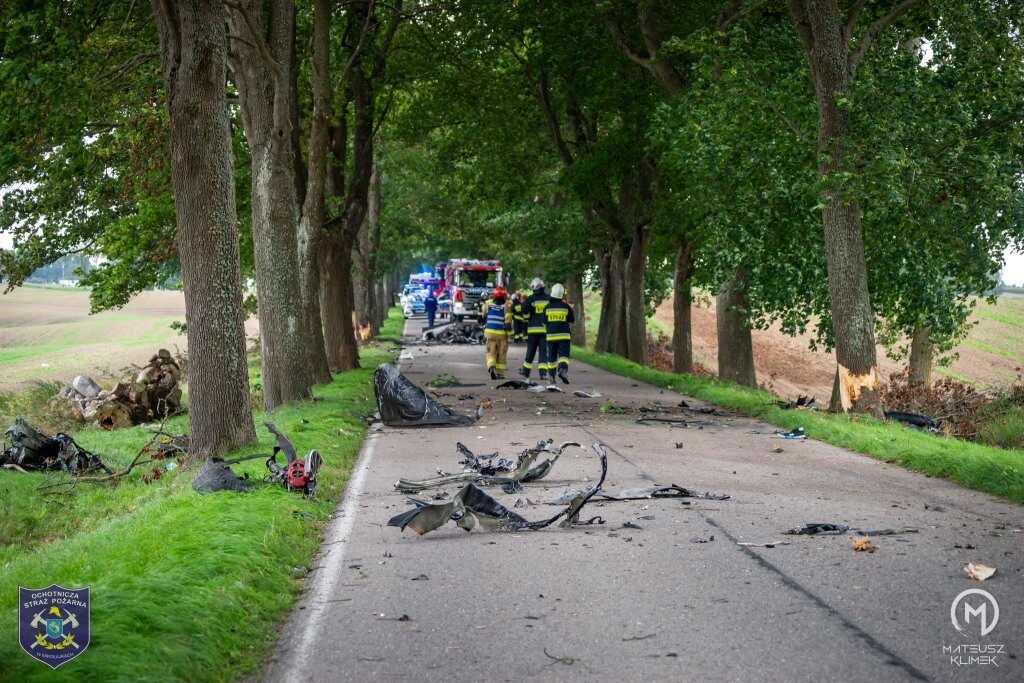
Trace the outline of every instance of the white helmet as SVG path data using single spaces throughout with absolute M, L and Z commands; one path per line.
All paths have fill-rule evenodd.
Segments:
M 531 289 L 535 290 L 540 289 L 546 287 L 542 279 L 538 277 L 534 277 L 530 284 Z
M 565 291 L 564 287 L 561 283 L 557 283 L 551 287 L 551 296 L 556 299 L 560 299 L 564 297 Z

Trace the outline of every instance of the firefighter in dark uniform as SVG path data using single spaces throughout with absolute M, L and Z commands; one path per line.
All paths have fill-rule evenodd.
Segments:
M 526 341 L 527 327 L 528 318 L 525 308 L 525 297 L 524 293 L 520 291 L 515 294 L 512 305 L 513 327 L 513 342 L 522 342 Z
M 571 340 L 571 324 L 575 322 L 573 309 L 564 299 L 565 294 L 563 285 L 556 284 L 552 287 L 550 300 L 544 310 L 546 325 L 546 339 L 548 346 L 548 364 L 550 377 L 553 381 L 556 375 L 566 384 L 569 384 L 568 371 L 569 367 Z
M 539 356 L 538 360 L 540 377 L 543 381 L 547 376 L 549 367 L 547 351 L 548 347 L 546 340 L 546 320 L 544 312 L 549 300 L 544 283 L 540 278 L 534 278 L 531 284 L 532 293 L 523 304 L 528 319 L 527 324 L 527 346 L 525 360 L 520 372 L 523 377 L 529 379 L 535 355 Z

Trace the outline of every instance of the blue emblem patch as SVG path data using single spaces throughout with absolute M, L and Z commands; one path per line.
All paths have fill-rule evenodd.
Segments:
M 54 669 L 80 655 L 89 645 L 91 633 L 90 620 L 90 588 L 67 589 L 55 584 L 47 588 L 35 589 L 19 587 L 19 638 L 21 646 L 28 655 Z

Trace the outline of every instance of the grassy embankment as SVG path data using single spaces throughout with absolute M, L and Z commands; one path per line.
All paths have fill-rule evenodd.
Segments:
M 836 415 L 822 412 L 787 410 L 776 406 L 777 398 L 766 391 L 750 389 L 715 379 L 670 373 L 642 366 L 615 355 L 598 353 L 588 349 L 573 349 L 573 356 L 579 360 L 609 371 L 704 400 L 760 419 L 786 429 L 803 425 L 809 437 L 858 452 L 932 476 L 946 478 L 967 487 L 998 495 L 1019 503 L 1024 503 L 1024 451 L 1002 449 L 921 432 L 896 424 L 881 422 L 869 417 Z
M 343 490 L 363 438 L 366 426 L 359 416 L 373 411 L 372 370 L 392 353 L 380 346 L 363 349 L 361 370 L 336 375 L 332 384 L 314 389 L 317 400 L 280 408 L 271 417 L 302 453 L 316 447 L 325 458 L 316 499 L 311 501 L 261 481 L 266 470 L 261 459 L 234 466 L 254 482 L 252 492 L 199 495 L 190 488 L 196 467 L 166 471 L 160 479 L 146 485 L 141 478 L 151 467 L 137 468 L 117 486 L 81 484 L 70 494 L 43 496 L 36 487 L 59 476 L 0 471 L 0 603 L 11 607 L 0 612 L 0 681 L 100 680 L 163 681 L 235 680 L 257 671 L 276 635 L 275 628 L 296 598 L 302 576 L 319 544 L 324 527 Z M 88 651 L 55 672 L 19 651 L 15 609 L 19 586 L 44 587 L 53 583 L 69 587 L 92 586 L 92 641 Z M 115 432 L 84 429 L 74 435 L 83 446 L 101 454 L 112 468 L 124 467 L 151 435 L 139 427 Z M 260 444 L 233 455 L 270 451 L 273 439 L 262 426 L 263 414 L 255 411 Z M 381 335 L 392 339 L 401 332 L 402 317 L 393 313 Z M 169 421 L 167 431 L 187 432 L 186 416 Z M 258 363 L 251 366 L 252 381 L 259 381 Z

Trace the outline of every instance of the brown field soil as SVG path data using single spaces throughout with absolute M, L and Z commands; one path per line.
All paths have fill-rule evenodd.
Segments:
M 1024 296 L 1007 294 L 1001 297 L 994 306 L 980 301 L 972 319 L 975 324 L 967 338 L 955 351 L 959 356 L 948 367 L 936 367 L 937 376 L 947 376 L 976 385 L 981 388 L 1006 386 L 1015 380 L 1020 366 L 1024 365 Z M 836 365 L 834 354 L 809 350 L 810 335 L 790 337 L 781 333 L 777 325 L 767 330 L 755 330 L 752 335 L 758 383 L 789 399 L 804 394 L 814 396 L 820 404 L 827 403 L 830 396 Z M 706 300 L 692 306 L 694 356 L 696 361 L 717 373 L 716 321 L 713 303 Z M 672 303 L 670 299 L 657 308 L 654 320 L 656 328 L 671 332 L 673 322 Z M 880 374 L 884 378 L 902 369 L 903 364 L 887 358 L 884 347 L 879 347 Z
M 78 374 L 87 374 L 104 384 L 123 375 L 122 370 L 133 365 L 143 365 L 158 348 L 187 351 L 186 338 L 169 327 L 174 320 L 184 322 L 184 301 L 181 291 L 144 291 L 122 309 L 89 315 L 88 291 L 68 288 L 23 287 L 0 297 L 0 391 L 16 390 L 38 381 L 68 381 Z M 247 335 L 255 335 L 257 328 L 255 319 L 247 322 Z

